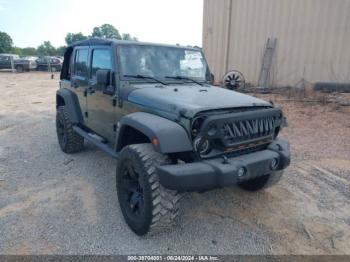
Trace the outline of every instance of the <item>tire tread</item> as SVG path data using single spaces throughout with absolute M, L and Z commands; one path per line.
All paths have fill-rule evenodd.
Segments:
M 67 141 L 64 147 L 61 146 L 62 150 L 66 153 L 74 153 L 79 152 L 83 149 L 84 143 L 84 138 L 78 134 L 73 130 L 73 126 L 70 120 L 68 112 L 65 106 L 59 106 L 57 109 L 57 114 L 61 114 L 62 115 L 65 127 L 66 137 Z
M 140 158 L 146 170 L 145 170 L 148 175 L 148 180 L 151 189 L 153 210 L 152 211 L 152 219 L 149 230 L 148 234 L 156 234 L 160 232 L 171 228 L 175 223 L 179 213 L 179 207 L 181 196 L 179 192 L 172 190 L 167 189 L 162 186 L 159 182 L 158 174 L 156 172 L 156 166 L 159 165 L 170 163 L 168 157 L 159 153 L 154 150 L 152 144 L 136 144 L 129 146 L 131 149 L 136 151 Z

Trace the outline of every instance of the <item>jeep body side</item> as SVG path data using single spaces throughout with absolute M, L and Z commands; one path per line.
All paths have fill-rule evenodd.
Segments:
M 65 53 L 61 74 L 60 86 L 56 98 L 57 113 L 56 122 L 59 144 L 64 152 L 73 153 L 81 150 L 85 139 L 119 160 L 117 167 L 117 187 L 119 203 L 126 222 L 134 232 L 140 235 L 159 230 L 172 224 L 178 213 L 181 191 L 203 191 L 215 188 L 236 185 L 246 190 L 255 191 L 274 184 L 280 179 L 282 172 L 290 163 L 289 142 L 278 138 L 278 133 L 286 122 L 281 110 L 268 102 L 236 92 L 212 86 L 212 78 L 203 54 L 200 49 L 135 42 L 94 39 L 89 39 L 74 44 L 68 47 Z

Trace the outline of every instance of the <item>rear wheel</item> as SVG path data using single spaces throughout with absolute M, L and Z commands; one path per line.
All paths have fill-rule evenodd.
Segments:
M 173 225 L 178 214 L 180 195 L 177 191 L 169 190 L 163 187 L 159 182 L 158 176 L 156 172 L 156 166 L 164 164 L 170 163 L 167 157 L 154 151 L 152 144 L 137 144 L 128 146 L 122 150 L 118 159 L 117 176 L 117 184 L 118 198 L 121 210 L 125 220 L 129 227 L 138 235 L 144 235 L 148 233 L 154 233 L 165 230 Z
M 60 106 L 57 108 L 56 121 L 56 130 L 59 143 L 60 146 L 63 152 L 68 153 L 73 153 L 81 151 L 83 148 L 84 142 L 84 138 L 79 135 L 73 130 L 73 126 L 70 120 L 67 110 L 65 106 Z
M 18 65 L 17 67 L 16 65 L 16 71 L 19 73 L 23 73 L 24 71 L 24 69 L 22 65 Z
M 277 183 L 280 179 L 283 173 L 283 171 L 276 171 L 276 172 L 266 175 L 252 179 L 239 183 L 238 186 L 243 189 L 249 191 L 257 191 L 262 189 L 267 188 Z

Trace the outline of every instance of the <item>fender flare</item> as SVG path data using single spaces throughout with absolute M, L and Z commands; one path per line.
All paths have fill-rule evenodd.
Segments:
M 118 153 L 121 149 L 122 141 L 121 142 L 126 127 L 131 127 L 139 131 L 144 134 L 148 137 L 151 142 L 153 139 L 157 139 L 158 141 L 157 145 L 152 144 L 158 152 L 165 154 L 169 153 L 173 153 L 193 151 L 193 147 L 191 142 L 186 131 L 182 126 L 175 122 L 169 120 L 165 118 L 155 115 L 143 112 L 136 112 L 125 116 L 120 120 L 118 124 L 118 128 L 116 144 L 116 149 Z
M 71 122 L 75 124 L 79 123 L 83 123 L 83 117 L 77 95 L 73 92 L 67 89 L 63 88 L 60 89 L 56 91 L 56 107 L 60 106 L 59 105 L 59 98 L 63 99 L 65 105 L 67 109 Z

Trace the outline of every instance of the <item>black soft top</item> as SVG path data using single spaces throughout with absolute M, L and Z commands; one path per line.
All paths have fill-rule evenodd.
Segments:
M 67 49 L 72 48 L 78 46 L 87 46 L 104 45 L 110 45 L 116 42 L 115 40 L 107 39 L 93 38 L 91 38 L 89 39 L 75 42 L 67 47 Z
M 159 46 L 170 47 L 184 49 L 200 50 L 200 48 L 193 47 L 189 47 L 174 45 L 156 43 L 142 42 L 137 41 L 121 40 L 114 39 L 94 38 L 89 38 L 89 39 L 76 42 L 67 47 L 67 48 L 79 46 L 87 46 L 104 45 L 108 46 L 109 45 L 119 45 L 124 44 L 140 45 Z

